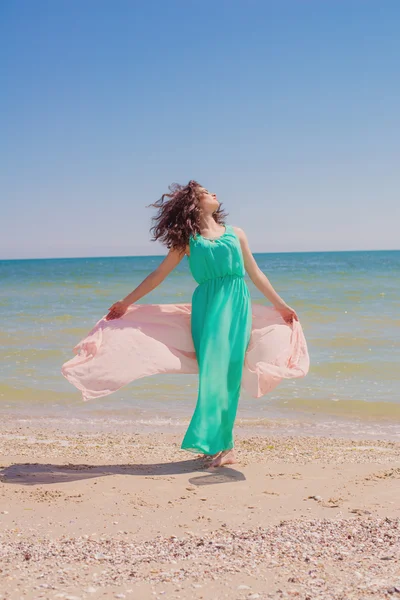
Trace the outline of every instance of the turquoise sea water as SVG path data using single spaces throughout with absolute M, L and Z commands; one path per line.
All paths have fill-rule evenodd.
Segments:
M 287 421 L 299 427 L 307 423 L 318 432 L 338 433 L 352 430 L 400 438 L 400 251 L 255 254 L 256 260 L 283 298 L 297 310 L 307 339 L 311 360 L 310 374 L 304 379 L 284 382 L 270 395 L 256 400 L 243 394 L 239 405 L 238 424 L 254 430 Z M 158 376 L 134 382 L 113 395 L 83 404 L 80 394 L 60 373 L 61 364 L 73 356 L 72 348 L 108 310 L 111 304 L 131 291 L 163 258 L 154 256 L 64 259 L 10 260 L 0 261 L 0 310 L 1 320 L 0 343 L 0 410 L 4 417 L 16 413 L 27 418 L 42 417 L 66 419 L 105 419 L 167 428 L 187 422 L 195 405 L 197 390 L 197 376 L 178 375 Z M 186 258 L 164 283 L 141 301 L 150 303 L 189 302 L 196 283 L 191 279 Z M 249 280 L 248 281 L 254 302 L 267 302 Z

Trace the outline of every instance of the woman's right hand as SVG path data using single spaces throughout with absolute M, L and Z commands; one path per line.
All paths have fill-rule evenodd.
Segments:
M 115 302 L 109 309 L 110 312 L 109 312 L 105 318 L 108 320 L 116 319 L 122 317 L 125 313 L 129 306 L 130 305 L 122 300 Z

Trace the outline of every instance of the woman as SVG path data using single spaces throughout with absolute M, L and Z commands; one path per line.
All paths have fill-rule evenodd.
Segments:
M 276 292 L 265 275 L 260 270 L 250 250 L 246 236 L 242 229 L 225 224 L 225 215 L 215 194 L 211 193 L 194 180 L 185 186 L 178 185 L 170 186 L 170 194 L 166 194 L 154 205 L 158 211 L 152 231 L 154 240 L 159 240 L 166 245 L 169 251 L 165 259 L 136 289 L 110 307 L 106 320 L 120 318 L 127 311 L 128 307 L 157 287 L 187 254 L 191 272 L 198 284 L 192 299 L 191 329 L 199 371 L 199 387 L 196 407 L 182 444 L 181 449 L 200 452 L 212 458 L 211 466 L 216 467 L 235 463 L 233 432 L 241 386 L 243 366 L 252 328 L 252 315 L 250 294 L 244 278 L 246 270 L 253 282 L 279 312 L 288 324 L 298 319 L 296 313 Z

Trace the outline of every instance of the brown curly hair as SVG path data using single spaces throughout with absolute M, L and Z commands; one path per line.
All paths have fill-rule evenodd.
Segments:
M 160 240 L 168 249 L 172 248 L 180 250 L 184 250 L 189 243 L 190 236 L 200 233 L 200 213 L 201 211 L 199 203 L 200 196 L 199 192 L 202 186 L 196 180 L 192 180 L 186 185 L 182 185 L 175 183 L 169 186 L 170 194 L 165 194 L 157 201 L 149 206 L 154 207 L 158 209 L 157 215 L 151 218 L 154 224 L 150 230 L 152 236 L 152 241 Z M 227 214 L 223 211 L 220 204 L 218 209 L 212 214 L 217 224 L 224 224 Z

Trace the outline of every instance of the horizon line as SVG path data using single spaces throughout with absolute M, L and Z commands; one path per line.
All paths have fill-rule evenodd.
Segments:
M 164 257 L 168 254 L 142 254 L 140 255 L 109 255 L 93 256 L 49 257 L 36 257 L 14 258 L 0 258 L 0 262 L 30 260 L 68 260 L 91 259 L 122 258 L 139 258 Z M 317 250 L 287 251 L 276 251 L 256 252 L 252 252 L 253 255 L 268 254 L 314 254 L 337 253 L 371 252 L 399 252 L 400 248 L 388 248 L 386 249 L 363 249 L 341 250 Z

